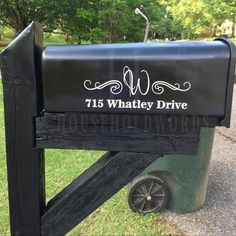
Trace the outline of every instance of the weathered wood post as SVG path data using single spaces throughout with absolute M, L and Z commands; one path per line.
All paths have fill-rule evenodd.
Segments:
M 23 31 L 4 51 L 1 55 L 1 62 L 3 89 L 5 110 L 6 143 L 9 195 L 11 235 L 40 235 L 40 218 L 45 205 L 44 188 L 44 149 L 34 149 L 35 143 L 35 129 L 33 120 L 41 109 L 42 101 L 40 101 L 41 97 L 39 93 L 40 83 L 40 56 L 42 48 L 42 30 L 40 25 L 33 23 Z

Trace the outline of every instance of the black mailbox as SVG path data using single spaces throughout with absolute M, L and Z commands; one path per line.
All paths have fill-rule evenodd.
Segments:
M 134 151 L 171 154 L 176 153 L 188 154 L 196 153 L 198 147 L 200 127 L 214 127 L 218 125 L 229 126 L 230 120 L 235 62 L 235 48 L 233 43 L 224 39 L 219 39 L 211 42 L 186 42 L 152 43 L 112 44 L 98 45 L 66 46 L 49 46 L 42 52 L 42 75 L 44 106 L 44 116 L 38 119 L 38 135 L 37 144 L 40 148 L 45 146 L 54 147 L 60 147 L 66 144 L 61 142 L 61 133 L 55 131 L 55 127 L 60 127 L 59 131 L 63 130 L 63 138 L 67 137 L 67 147 L 74 148 L 99 149 L 117 151 Z M 58 118 L 63 126 L 54 124 Z
M 43 53 L 42 62 L 45 112 L 87 112 L 111 114 L 135 114 L 158 115 L 185 115 L 214 117 L 219 122 L 230 116 L 230 105 L 232 98 L 232 86 L 233 76 L 229 74 L 231 65 L 232 49 L 227 41 L 221 39 L 210 42 L 188 42 L 116 44 L 73 46 L 48 46 Z M 223 125 L 229 126 L 229 118 Z
M 234 67 L 231 62 L 233 51 L 230 42 L 221 39 L 211 42 L 188 42 L 121 44 L 75 46 L 48 46 L 43 53 L 42 62 L 45 112 L 87 112 L 113 114 L 136 114 L 159 115 L 177 115 L 207 117 L 214 118 L 214 122 L 209 122 L 203 126 L 220 125 L 229 126 L 229 120 L 231 109 L 232 88 L 233 76 L 229 73 Z

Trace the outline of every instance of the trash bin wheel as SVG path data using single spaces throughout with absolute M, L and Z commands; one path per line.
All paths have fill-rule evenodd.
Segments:
M 135 212 L 144 213 L 148 213 L 157 212 L 161 210 L 164 206 L 167 200 L 168 193 L 168 189 L 167 186 L 164 181 L 157 177 L 155 176 L 148 175 L 144 176 L 143 176 L 136 179 L 132 182 L 128 192 L 128 202 L 131 209 Z

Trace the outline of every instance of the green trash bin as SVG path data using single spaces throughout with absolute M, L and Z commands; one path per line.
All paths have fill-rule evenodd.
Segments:
M 130 207 L 135 211 L 146 213 L 158 211 L 165 205 L 167 209 L 180 213 L 186 213 L 195 211 L 202 207 L 205 201 L 208 181 L 209 164 L 211 155 L 215 129 L 213 128 L 201 128 L 199 145 L 197 155 L 165 155 L 153 163 L 146 169 L 142 172 L 143 173 L 132 182 L 129 189 L 128 199 Z M 154 191 L 153 196 L 147 192 Z M 141 200 L 141 196 L 145 197 L 145 201 Z M 156 203 L 159 206 L 155 206 Z

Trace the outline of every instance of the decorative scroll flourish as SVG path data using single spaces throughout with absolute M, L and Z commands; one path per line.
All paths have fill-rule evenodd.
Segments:
M 111 93 L 113 94 L 117 94 L 121 93 L 121 92 L 123 89 L 123 85 L 120 81 L 116 80 L 111 80 L 106 82 L 102 84 L 100 82 L 96 82 L 94 85 L 94 87 L 87 87 L 92 85 L 92 82 L 90 80 L 86 80 L 85 82 L 84 80 L 84 87 L 88 90 L 100 90 L 108 86 L 112 86 L 110 88 Z
M 174 91 L 186 92 L 191 89 L 191 83 L 189 82 L 184 82 L 182 88 L 178 82 L 173 85 L 167 82 L 163 81 L 154 81 L 151 86 L 150 79 L 148 72 L 145 70 L 141 70 L 141 73 L 142 77 L 135 80 L 134 77 L 132 70 L 127 66 L 123 68 L 123 85 L 122 83 L 118 80 L 111 80 L 103 83 L 97 82 L 96 81 L 93 87 L 92 84 L 91 80 L 88 80 L 84 81 L 84 87 L 88 90 L 101 90 L 105 88 L 106 87 L 111 86 L 110 88 L 110 92 L 115 95 L 120 94 L 123 90 L 124 85 L 129 89 L 129 93 L 130 97 L 134 96 L 136 93 L 140 93 L 141 95 L 145 95 L 149 93 L 151 88 L 152 92 L 159 95 L 163 93 L 165 90 L 164 86 L 165 87 L 169 87 L 168 88 Z M 146 80 L 146 84 L 141 85 L 141 80 Z
M 186 92 L 191 89 L 191 83 L 189 82 L 184 82 L 183 87 L 181 88 L 179 83 L 176 83 L 173 85 L 164 81 L 157 81 L 152 84 L 152 89 L 153 93 L 160 95 L 161 94 L 164 92 L 164 86 L 170 88 L 172 90 L 177 91 Z

